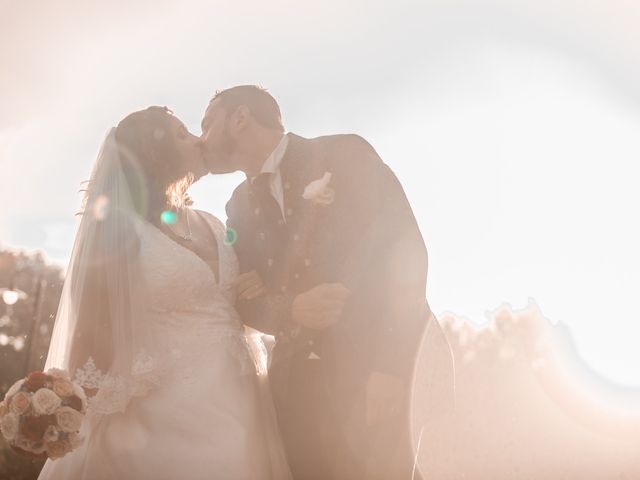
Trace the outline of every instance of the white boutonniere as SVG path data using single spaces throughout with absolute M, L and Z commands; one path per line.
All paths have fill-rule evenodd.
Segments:
M 302 195 L 305 200 L 309 200 L 319 205 L 329 205 L 334 202 L 335 195 L 335 191 L 329 186 L 332 176 L 331 172 L 325 172 L 322 178 L 313 181 L 306 186 Z

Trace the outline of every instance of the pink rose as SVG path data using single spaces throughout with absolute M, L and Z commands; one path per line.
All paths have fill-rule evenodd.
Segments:
M 80 429 L 84 415 L 74 409 L 70 407 L 59 407 L 55 413 L 57 422 L 59 427 L 61 431 L 66 432 L 76 432 Z
M 74 395 L 80 399 L 81 403 L 81 411 L 84 412 L 86 411 L 88 404 L 88 402 L 86 394 L 84 390 L 81 386 L 74 382 L 72 385 Z
M 55 394 L 52 390 L 45 388 L 41 388 L 32 396 L 32 402 L 36 415 L 49 415 L 54 413 L 61 404 L 61 400 L 59 396 Z
M 0 402 L 0 418 L 1 418 L 10 411 L 5 401 L 1 401 L 3 402 Z
M 57 440 L 59 441 L 50 442 L 46 443 L 46 448 L 48 456 L 52 459 L 61 458 L 71 451 L 71 446 L 69 442 L 65 440 Z
M 55 379 L 53 383 L 53 390 L 58 396 L 62 397 L 66 397 L 70 396 L 74 394 L 74 390 L 72 385 L 70 381 L 65 379 Z
M 46 384 L 51 382 L 52 378 L 44 373 L 39 371 L 37 371 L 29 374 L 26 379 L 24 384 L 29 392 L 35 392 L 39 389 L 45 388 L 48 385 Z
M 12 397 L 10 406 L 10 410 L 17 415 L 21 415 L 25 413 L 29 408 L 31 403 L 29 394 L 21 391 L 17 393 Z
M 19 418 L 16 414 L 12 413 L 7 413 L 0 420 L 0 430 L 3 435 L 8 442 L 14 439 L 18 433 L 19 427 Z
M 5 400 L 11 397 L 21 390 L 22 387 L 25 382 L 25 379 L 21 379 L 14 383 L 7 392 L 5 396 Z
M 49 425 L 45 431 L 43 437 L 44 442 L 47 443 L 53 442 L 58 440 L 59 438 L 59 433 L 60 433 L 58 429 L 55 425 Z

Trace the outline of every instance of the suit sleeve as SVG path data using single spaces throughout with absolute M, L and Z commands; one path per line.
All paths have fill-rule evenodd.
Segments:
M 344 158 L 333 166 L 339 176 L 352 178 L 351 189 L 346 184 L 335 188 L 344 188 L 353 217 L 362 219 L 360 235 L 354 241 L 344 264 L 342 276 L 344 283 L 354 292 L 360 290 L 362 295 L 368 295 L 372 300 L 380 302 L 379 317 L 372 320 L 374 359 L 374 370 L 390 374 L 399 375 L 407 372 L 414 353 L 412 347 L 416 329 L 412 327 L 424 317 L 428 308 L 425 299 L 427 268 L 427 252 L 415 218 L 401 185 L 389 167 L 385 165 L 372 147 L 362 139 L 355 137 L 353 148 L 343 149 L 350 153 L 349 158 Z M 357 180 L 357 189 L 352 183 Z

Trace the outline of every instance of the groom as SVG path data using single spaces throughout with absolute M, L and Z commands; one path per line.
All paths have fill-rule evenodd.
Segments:
M 228 219 L 227 242 L 233 244 L 240 262 L 241 282 L 263 281 L 267 294 L 255 295 L 261 289 L 254 287 L 236 304 L 245 324 L 277 338 L 269 371 L 280 428 L 295 479 L 347 480 L 365 478 L 412 478 L 413 458 L 408 422 L 408 401 L 412 364 L 423 331 L 431 316 L 425 299 L 427 258 L 424 242 L 400 183 L 370 145 L 357 135 L 338 135 L 307 139 L 284 131 L 278 102 L 264 89 L 247 85 L 221 91 L 210 101 L 202 122 L 202 142 L 212 174 L 243 170 L 248 179 L 236 188 L 226 207 Z

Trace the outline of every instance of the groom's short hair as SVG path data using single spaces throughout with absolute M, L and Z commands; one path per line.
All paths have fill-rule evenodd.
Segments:
M 232 112 L 242 105 L 246 106 L 251 112 L 256 121 L 264 127 L 284 132 L 284 127 L 282 122 L 280 109 L 278 104 L 274 97 L 265 89 L 259 86 L 253 85 L 241 85 L 217 92 L 211 101 L 218 100 L 220 105 L 228 112 Z

